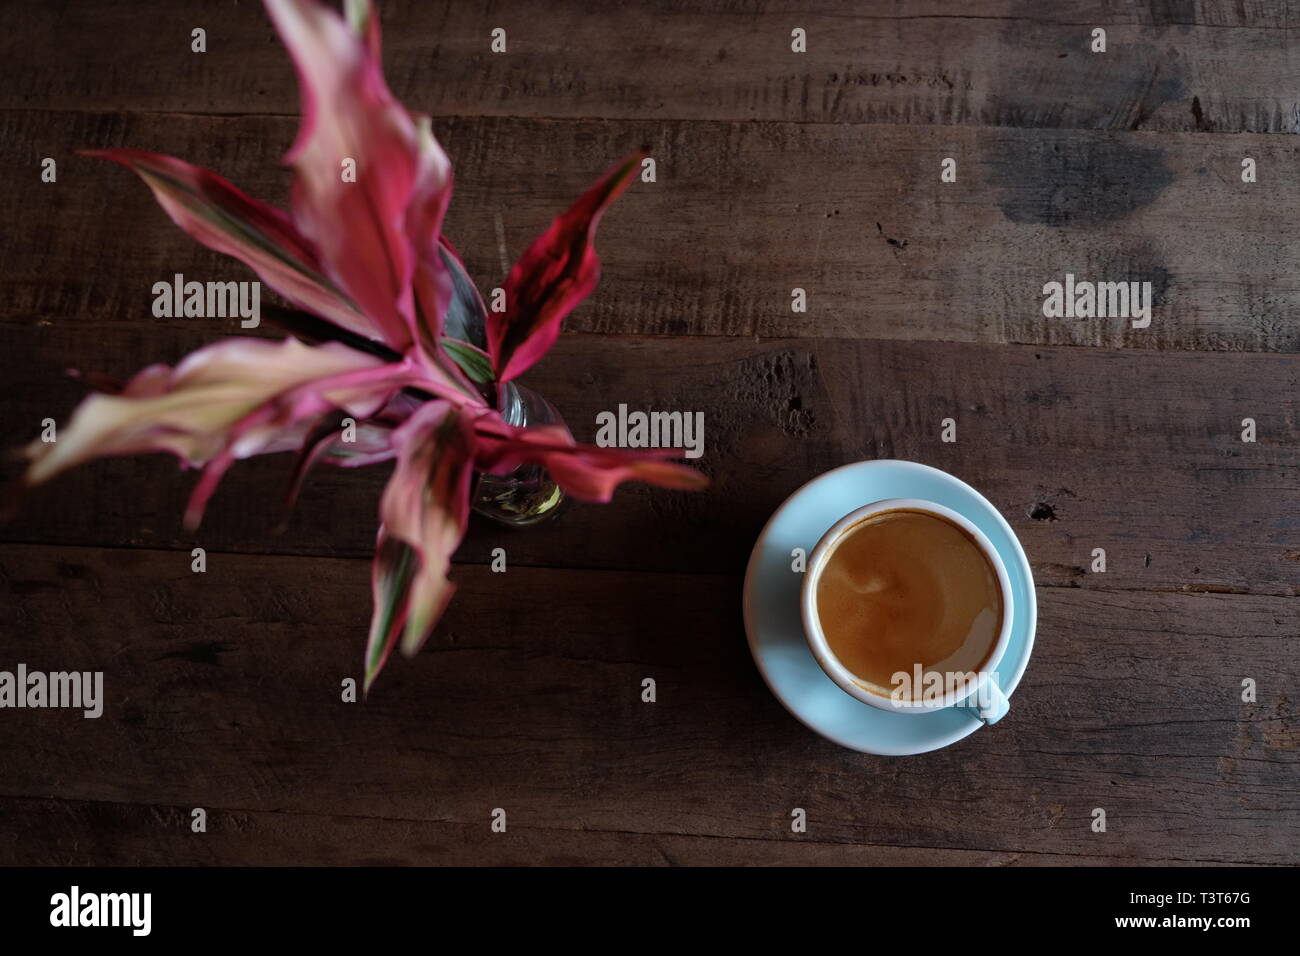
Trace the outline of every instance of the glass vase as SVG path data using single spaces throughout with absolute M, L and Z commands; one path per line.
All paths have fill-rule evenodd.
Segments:
M 505 474 L 480 473 L 473 501 L 473 511 L 504 524 L 518 527 L 532 525 L 547 520 L 556 514 L 565 498 L 564 493 L 543 466 L 534 464 L 525 464 Z M 511 381 L 497 386 L 497 409 L 508 424 L 519 427 L 564 424 L 559 412 L 543 396 Z

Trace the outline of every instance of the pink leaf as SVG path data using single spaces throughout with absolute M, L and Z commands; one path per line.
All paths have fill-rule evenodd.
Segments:
M 205 468 L 187 511 L 187 522 L 195 524 L 222 473 L 235 460 L 267 452 L 292 449 L 300 443 L 307 421 L 334 407 L 363 419 L 385 405 L 396 390 L 417 379 L 420 373 L 409 363 L 387 363 L 336 343 L 312 347 L 293 340 L 229 339 L 191 353 L 173 369 L 158 364 L 141 371 L 117 394 L 93 394 L 84 399 L 52 444 L 34 440 L 24 451 L 30 463 L 25 483 L 38 484 L 71 467 L 94 458 L 157 451 L 171 452 L 187 465 Z
M 509 381 L 528 369 L 549 350 L 559 336 L 561 320 L 594 289 L 599 277 L 599 260 L 593 245 L 596 228 L 606 207 L 626 188 L 645 153 L 637 151 L 615 166 L 568 210 L 554 221 L 548 230 L 531 245 L 512 269 L 505 283 L 506 312 L 488 314 L 487 347 L 499 381 Z
M 542 465 L 566 493 L 582 500 L 608 502 L 619 484 L 628 480 L 637 480 L 662 487 L 681 490 L 700 490 L 708 485 L 708 478 L 698 471 L 668 460 L 680 456 L 682 450 L 669 448 L 631 450 L 604 448 L 576 443 L 566 428 L 559 426 L 519 428 L 507 424 L 494 413 L 482 413 L 475 419 L 476 463 L 481 470 L 496 473 L 507 472 L 528 461 Z
M 310 243 L 282 212 L 249 197 L 219 175 L 169 156 L 129 149 L 83 151 L 83 155 L 107 158 L 135 171 L 150 188 L 160 205 L 180 228 L 207 247 L 236 258 L 253 268 L 260 278 L 294 304 L 347 329 L 374 338 L 380 333 L 327 277 Z
M 451 199 L 452 185 L 452 171 L 450 161 L 432 133 L 430 117 L 421 115 L 415 118 L 418 144 L 418 166 L 410 203 L 406 211 L 404 228 L 417 260 L 426 266 L 434 277 L 441 277 L 440 301 L 429 301 L 425 317 L 428 330 L 435 342 L 441 334 L 441 321 L 452 292 L 451 280 L 441 262 L 439 240 L 442 223 Z M 420 302 L 422 309 L 427 303 Z
M 207 502 L 227 468 L 236 460 L 271 450 L 286 450 L 303 439 L 303 432 L 310 422 L 329 409 L 342 408 L 359 417 L 366 417 L 383 407 L 397 389 L 417 378 L 412 363 L 404 362 L 353 370 L 303 383 L 269 400 L 232 425 L 227 431 L 224 447 L 204 465 L 200 480 L 192 494 L 185 516 L 186 528 L 198 528 Z
M 413 577 L 418 570 L 419 560 L 413 549 L 400 540 L 390 537 L 382 524 L 377 536 L 372 570 L 372 618 L 364 661 L 364 690 L 367 692 L 389 657 L 408 615 Z
M 412 281 L 415 308 L 412 327 L 413 338 L 418 343 L 424 363 L 438 368 L 451 380 L 460 382 L 467 391 L 477 394 L 459 365 L 442 351 L 441 344 L 444 318 L 456 292 L 454 279 L 445 265 L 439 241 L 441 227 L 451 196 L 452 175 L 450 162 L 432 134 L 430 118 L 418 115 L 419 164 L 414 192 L 406 214 L 405 229 L 416 258 Z
M 400 350 L 410 344 L 414 310 L 411 285 L 415 259 L 405 229 L 406 212 L 421 172 L 416 124 L 388 90 L 374 49 L 378 42 L 377 27 L 365 27 L 366 37 L 358 36 L 338 14 L 314 0 L 265 0 L 266 7 L 295 63 L 300 82 L 303 114 L 298 136 L 286 159 L 297 172 L 291 195 L 295 225 L 314 243 L 330 275 L 379 329 L 385 342 Z
M 368 50 L 377 63 L 381 61 L 381 36 L 378 16 L 373 4 L 366 0 L 345 0 L 345 13 L 349 25 L 365 42 Z
M 455 588 L 447 578 L 451 557 L 460 542 L 468 522 L 474 438 L 469 418 L 447 401 L 432 401 L 423 405 L 392 435 L 399 452 L 397 465 L 379 504 L 382 526 L 376 560 L 374 612 L 367 658 L 366 687 L 370 685 L 386 658 L 402 624 L 402 653 L 413 654 L 423 645 Z M 407 556 L 394 542 L 402 544 L 412 552 Z

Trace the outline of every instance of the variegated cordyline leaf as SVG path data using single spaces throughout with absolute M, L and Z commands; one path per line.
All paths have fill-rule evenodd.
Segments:
M 403 361 L 403 354 L 382 343 L 346 331 L 304 311 L 284 308 L 269 303 L 261 308 L 263 317 L 303 339 L 316 342 L 336 341 L 363 353 L 376 356 L 388 362 Z M 466 372 L 454 362 L 446 360 L 440 362 L 430 361 L 422 350 L 412 349 L 406 353 L 421 371 L 422 385 L 427 397 L 434 396 L 445 397 L 457 404 L 483 406 L 487 404 L 483 394 L 467 376 Z
M 384 406 L 365 420 L 357 420 L 342 410 L 331 410 L 316 420 L 304 434 L 285 494 L 283 505 L 284 517 L 281 527 L 286 523 L 310 469 L 320 461 L 341 467 L 357 468 L 390 460 L 398 454 L 392 440 L 392 432 L 412 415 L 422 402 L 407 389 L 394 394 Z
M 381 55 L 381 40 L 378 16 L 373 4 L 366 0 L 345 0 L 344 5 L 345 16 L 349 25 L 365 42 L 370 55 L 379 63 Z
M 452 295 L 444 316 L 443 336 L 474 346 L 481 351 L 486 350 L 486 328 L 488 313 L 486 306 L 476 286 L 467 271 L 459 254 L 445 236 L 440 236 L 438 250 L 440 262 L 450 278 L 452 286 Z
M 108 158 L 136 172 L 149 187 L 160 205 L 181 229 L 208 248 L 235 257 L 254 269 L 260 278 L 294 304 L 345 329 L 370 338 L 380 337 L 380 332 L 327 276 L 312 246 L 283 212 L 249 197 L 216 173 L 168 156 L 133 149 L 83 150 L 83 155 Z
M 433 357 L 438 353 L 437 344 L 441 334 L 443 318 L 453 294 L 453 282 L 440 261 L 439 238 L 442 224 L 451 196 L 452 175 L 450 162 L 432 133 L 430 117 L 415 116 L 419 162 L 411 201 L 407 209 L 404 228 L 416 260 L 416 267 L 412 277 L 417 320 L 413 330 L 420 345 Z
M 207 502 L 226 470 L 236 460 L 267 451 L 273 441 L 301 441 L 305 431 L 329 409 L 342 408 L 359 417 L 368 416 L 386 404 L 398 388 L 422 379 L 422 373 L 412 360 L 404 360 L 368 369 L 356 370 L 307 382 L 275 396 L 235 423 L 230 429 L 225 447 L 205 464 L 186 511 L 186 527 L 197 528 Z
M 565 492 L 581 500 L 608 502 L 619 484 L 630 479 L 676 490 L 700 490 L 708 485 L 708 477 L 693 469 L 669 460 L 683 454 L 679 448 L 625 450 L 578 444 L 564 426 L 517 427 L 508 425 L 495 413 L 485 412 L 475 418 L 476 465 L 484 472 L 507 473 L 525 462 L 541 464 Z
M 360 36 L 337 13 L 315 0 L 265 0 L 265 5 L 297 68 L 301 90 L 302 118 L 298 136 L 286 159 L 296 172 L 290 200 L 295 224 L 314 246 L 331 278 L 379 328 L 386 343 L 401 351 L 411 343 L 416 317 L 412 286 L 416 257 L 406 231 L 408 208 L 415 200 L 426 207 L 445 208 L 450 166 L 422 156 L 415 122 L 387 88 L 378 58 L 378 25 L 367 9 L 355 19 L 365 34 Z M 415 210 L 411 215 L 418 220 L 427 213 Z
M 410 363 L 388 363 L 334 343 L 310 347 L 294 340 L 229 339 L 195 351 L 174 368 L 159 364 L 142 370 L 117 394 L 93 394 L 84 399 L 52 443 L 33 441 L 24 452 L 30 463 L 24 482 L 29 485 L 40 483 L 69 468 L 95 458 L 159 451 L 172 452 L 186 465 L 205 469 L 186 516 L 194 524 L 222 471 L 233 460 L 257 454 L 294 448 L 301 442 L 304 423 L 329 408 L 346 409 L 360 420 L 385 405 L 396 390 L 419 377 Z
M 412 288 L 414 311 L 411 331 L 421 360 L 476 395 L 471 381 L 484 381 L 478 378 L 466 379 L 467 371 L 457 355 L 447 353 L 440 347 L 444 316 L 455 293 L 453 280 L 442 264 L 439 241 L 442 223 L 451 199 L 453 175 L 449 159 L 433 134 L 430 116 L 414 113 L 418 159 L 412 194 L 406 209 L 404 229 L 413 254 Z M 363 40 L 376 64 L 380 64 L 381 46 L 379 23 L 373 5 L 366 0 L 346 0 L 347 22 Z
M 487 309 L 475 285 L 469 276 L 459 256 L 445 236 L 440 236 L 437 251 L 443 274 L 450 287 L 450 293 L 443 316 L 441 345 L 444 351 L 462 370 L 472 383 L 491 383 L 495 378 L 490 357 L 486 351 L 486 337 Z
M 451 557 L 462 539 L 469 517 L 470 484 L 473 472 L 474 435 L 469 415 L 445 400 L 425 403 L 392 435 L 398 451 L 397 465 L 381 499 L 379 532 L 372 581 L 374 608 L 365 661 L 365 688 L 369 688 L 391 653 L 400 632 L 403 654 L 414 654 L 424 643 L 449 601 L 455 586 L 447 579 Z
M 512 269 L 505 283 L 506 311 L 487 315 L 487 348 L 498 381 L 509 381 L 527 370 L 550 349 L 558 337 L 562 320 L 591 292 L 599 279 L 599 260 L 593 245 L 596 228 L 606 207 L 627 187 L 645 154 L 639 150 L 617 164 L 551 225 L 526 251 Z

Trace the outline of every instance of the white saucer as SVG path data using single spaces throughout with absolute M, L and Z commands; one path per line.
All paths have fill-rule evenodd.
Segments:
M 854 699 L 834 684 L 814 659 L 802 630 L 799 595 L 803 575 L 792 570 L 792 550 L 801 547 L 809 555 L 820 538 L 837 520 L 860 506 L 887 498 L 918 498 L 945 505 L 963 515 L 980 529 L 1001 555 L 1012 583 L 1013 624 L 1009 646 L 997 670 L 1001 688 L 1010 699 L 1018 685 L 1031 655 L 1036 626 L 1037 608 L 1031 569 L 1023 550 L 1008 523 L 984 497 L 957 478 L 924 464 L 894 460 L 876 460 L 848 464 L 819 476 L 796 491 L 777 510 L 759 535 L 748 565 L 744 589 L 744 619 L 751 652 L 769 688 L 796 718 L 820 735 L 852 750 L 890 756 L 918 754 L 948 746 L 985 725 L 977 718 L 956 707 L 927 714 L 891 714 Z M 1003 733 L 1016 711 L 1014 701 L 1009 715 L 989 732 Z

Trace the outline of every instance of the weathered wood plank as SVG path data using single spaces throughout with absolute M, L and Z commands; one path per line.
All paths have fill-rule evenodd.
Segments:
M 803 122 L 1296 132 L 1300 87 L 1287 44 L 1295 3 L 1188 2 L 1133 4 L 1015 0 L 970 4 L 845 0 L 809 6 L 792 0 L 673 2 L 609 5 L 537 0 L 482 6 L 408 1 L 381 3 L 386 27 L 385 68 L 396 93 L 417 108 L 442 115 L 519 115 L 576 118 L 781 120 Z M 11 80 L 0 93 L 0 107 L 244 113 L 296 112 L 297 94 L 287 57 L 258 5 L 177 0 L 150 12 L 150 29 L 140 30 L 138 6 L 121 0 L 68 7 L 52 3 L 24 6 L 0 42 Z M 499 26 L 507 31 L 507 53 L 490 53 L 490 33 Z M 1108 30 L 1106 53 L 1089 52 L 1094 27 Z M 207 29 L 207 53 L 191 53 L 191 30 Z M 807 32 L 807 53 L 791 52 L 791 33 L 796 26 Z
M 1300 520 L 1286 512 L 1300 469 L 1298 373 L 1293 359 L 1281 355 L 1171 353 L 817 339 L 773 341 L 568 335 L 526 381 L 556 402 L 580 440 L 595 439 L 597 413 L 619 407 L 704 412 L 704 468 L 715 480 L 710 490 L 692 495 L 628 485 L 606 507 L 576 503 L 551 523 L 517 533 L 486 523 L 475 526 L 459 554 L 464 562 L 486 562 L 493 548 L 505 546 L 512 564 L 741 574 L 758 530 L 784 498 L 806 481 L 835 466 L 871 457 L 918 460 L 955 473 L 989 496 L 1022 538 L 1039 582 L 1068 586 L 1295 595 L 1300 554 Z M 198 535 L 184 533 L 179 519 L 193 482 L 166 456 L 94 462 L 33 493 L 16 521 L 0 528 L 0 540 L 119 546 L 364 556 L 372 552 L 377 504 L 388 469 L 317 469 L 285 534 L 275 535 L 290 455 L 244 461 L 228 474 Z M 74 363 L 123 376 L 154 361 L 171 361 L 210 338 L 202 332 L 136 326 L 101 331 L 92 350 L 69 323 L 45 328 L 0 327 L 0 391 L 7 413 L 0 441 L 13 448 L 35 437 L 45 416 L 64 421 L 83 390 L 61 372 Z M 1257 421 L 1258 442 L 1241 442 L 1241 421 Z M 1094 548 L 1106 550 L 1106 573 L 1091 574 Z M 941 422 L 953 417 L 957 442 L 943 443 Z
M 636 833 L 583 829 L 534 829 L 512 823 L 505 833 L 490 833 L 487 825 L 436 820 L 407 820 L 208 808 L 206 834 L 190 832 L 190 807 L 0 797 L 0 865 L 49 866 L 117 865 L 300 866 L 406 865 L 411 866 L 655 866 L 659 865 L 752 866 L 1058 866 L 1177 865 L 1182 861 L 1124 857 L 1089 857 L 887 845 L 828 844 L 806 839 L 761 840 L 662 833 Z
M 1300 193 L 1293 146 L 1277 137 L 1036 130 L 771 124 L 458 119 L 438 124 L 456 165 L 457 192 L 446 228 L 485 291 L 503 280 L 502 260 L 510 261 L 614 159 L 642 142 L 657 156 L 657 183 L 637 183 L 601 224 L 602 284 L 568 322 L 572 330 L 622 333 L 858 337 L 1171 349 L 1300 351 L 1300 329 L 1286 317 L 1300 305 Z M 153 284 L 179 273 L 198 280 L 245 278 L 244 266 L 203 249 L 175 228 L 131 174 L 110 163 L 72 156 L 73 148 L 129 145 L 172 153 L 218 170 L 255 195 L 282 202 L 289 180 L 278 159 L 293 137 L 294 119 L 246 118 L 0 111 L 0 142 L 16 179 L 30 184 L 0 193 L 0 216 L 13 225 L 0 240 L 8 287 L 0 312 L 5 322 L 163 323 L 152 316 Z M 1091 281 L 1149 281 L 1154 305 L 1149 328 L 1135 329 L 1126 318 L 1084 319 L 1044 318 L 1043 285 L 1068 273 Z M 60 160 L 58 183 L 39 183 L 40 156 Z M 943 157 L 958 159 L 958 183 L 938 181 Z M 1259 183 L 1240 182 L 1243 155 L 1258 162 Z M 807 291 L 807 312 L 791 311 L 794 288 Z
M 0 629 L 0 662 L 38 669 L 104 670 L 107 705 L 97 721 L 66 711 L 6 710 L 0 751 L 0 792 L 11 797 L 70 800 L 384 818 L 485 828 L 494 807 L 517 827 L 791 841 L 790 808 L 808 810 L 808 841 L 1127 860 L 1294 863 L 1300 860 L 1300 719 L 1295 712 L 1297 603 L 1289 598 L 1040 589 L 1041 621 L 1034 658 L 1007 720 L 943 751 L 908 759 L 873 758 L 845 751 L 810 734 L 769 695 L 751 664 L 739 620 L 739 580 L 727 577 L 522 569 L 458 569 L 460 588 L 446 620 L 420 657 L 394 661 L 365 704 L 341 703 L 340 680 L 357 674 L 368 601 L 367 565 L 358 560 L 212 555 L 205 575 L 191 574 L 187 553 L 0 546 L 7 617 Z M 1240 702 L 1241 678 L 1259 681 L 1259 703 Z M 644 677 L 657 680 L 657 704 L 639 700 Z M 1092 809 L 1107 809 L 1107 833 L 1091 833 Z M 163 828 L 178 822 L 172 810 L 157 814 Z

